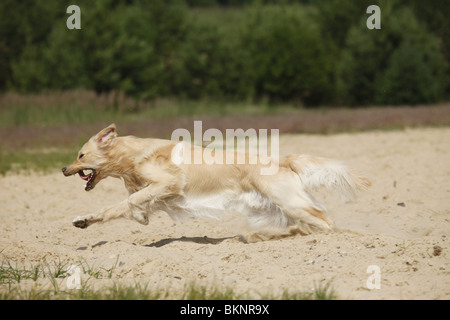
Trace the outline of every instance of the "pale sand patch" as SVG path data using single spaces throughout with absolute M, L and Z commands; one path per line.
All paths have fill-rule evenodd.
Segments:
M 316 285 L 329 283 L 340 299 L 450 299 L 450 262 L 449 255 L 450 219 L 450 128 L 432 128 L 330 135 L 283 135 L 280 139 L 281 154 L 302 153 L 339 159 L 367 173 L 372 178 L 373 186 L 353 203 L 342 203 L 338 196 L 319 190 L 314 196 L 328 207 L 328 214 L 335 222 L 339 230 L 333 233 L 298 236 L 276 240 L 245 244 L 233 238 L 242 232 L 242 219 L 226 217 L 222 221 L 192 219 L 177 223 L 161 212 L 152 216 L 148 227 L 129 220 L 118 220 L 103 224 L 96 224 L 84 230 L 73 227 L 71 221 L 76 216 L 94 211 L 125 198 L 128 194 L 120 181 L 109 178 L 102 182 L 91 192 L 84 192 L 84 181 L 76 177 L 65 178 L 58 170 L 52 174 L 8 175 L 0 178 L 0 260 L 10 260 L 25 265 L 42 261 L 65 261 L 75 263 L 82 260 L 97 268 L 109 269 L 115 264 L 111 280 L 90 279 L 90 284 L 99 287 L 114 280 L 147 284 L 150 288 L 170 287 L 176 290 L 191 282 L 232 288 L 238 292 L 248 292 L 254 296 L 270 292 L 276 293 L 286 289 L 292 291 L 309 291 Z M 365 284 L 370 275 L 366 270 L 371 264 L 380 267 L 381 289 L 369 290 Z M 7 290 L 6 286 L 0 285 L 0 290 Z

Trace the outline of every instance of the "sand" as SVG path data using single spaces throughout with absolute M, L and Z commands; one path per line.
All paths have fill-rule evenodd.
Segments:
M 234 237 L 245 231 L 242 218 L 232 216 L 221 220 L 191 219 L 181 222 L 171 220 L 166 214 L 160 213 L 153 215 L 148 226 L 122 219 L 81 229 L 73 227 L 71 222 L 74 217 L 94 211 L 125 198 L 127 193 L 120 180 L 106 179 L 90 192 L 84 192 L 84 182 L 78 177 L 64 177 L 59 170 L 49 174 L 10 174 L 0 178 L 0 261 L 14 261 L 21 265 L 58 261 L 74 265 L 81 261 L 101 270 L 111 270 L 111 279 L 88 279 L 91 285 L 100 287 L 113 281 L 145 284 L 152 288 L 170 288 L 177 290 L 192 282 L 224 288 L 232 288 L 238 293 L 246 293 L 256 298 L 262 294 L 277 294 L 284 290 L 310 292 L 316 287 L 329 284 L 339 299 L 450 299 L 450 293 L 450 128 L 424 128 L 393 131 L 378 131 L 329 135 L 284 135 L 280 137 L 280 154 L 303 153 L 340 159 L 364 171 L 372 178 L 373 186 L 352 203 L 342 202 L 338 196 L 320 190 L 313 195 L 327 205 L 329 217 L 334 220 L 338 230 L 331 233 L 302 236 L 245 244 Z

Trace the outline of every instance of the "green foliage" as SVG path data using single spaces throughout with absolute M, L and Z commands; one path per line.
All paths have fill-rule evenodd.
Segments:
M 139 101 L 163 97 L 197 99 L 288 101 L 309 106 L 338 103 L 351 105 L 382 104 L 413 104 L 439 101 L 450 88 L 448 25 L 445 11 L 433 6 L 424 7 L 423 2 L 416 0 L 360 0 L 321 0 L 251 1 L 217 0 L 165 1 L 161 0 L 143 1 L 133 0 L 19 1 L 5 0 L 0 3 L 0 90 L 10 90 L 25 93 L 78 89 L 93 90 L 98 93 L 121 92 Z M 366 9 L 371 3 L 381 6 L 382 30 L 368 30 L 365 23 L 368 16 Z M 66 26 L 67 8 L 71 3 L 81 7 L 81 30 L 68 30 Z M 448 7 L 448 1 L 442 1 L 443 9 Z
M 438 0 L 434 1 L 432 6 L 427 2 L 420 0 L 409 0 L 408 3 L 410 3 L 415 15 L 423 24 L 427 26 L 427 29 L 435 35 L 438 39 L 445 62 L 445 67 L 443 71 L 443 82 L 442 84 L 446 93 L 445 99 L 450 98 L 450 20 L 447 15 L 450 11 L 450 1 L 446 0 Z
M 378 3 L 380 1 L 374 0 L 316 0 L 317 11 L 318 10 L 316 18 L 322 27 L 322 36 L 328 41 L 340 47 L 344 47 L 347 36 L 348 30 L 359 21 L 360 17 L 365 16 L 366 9 L 369 5 Z
M 379 104 L 395 104 L 393 105 L 405 104 L 436 103 L 442 95 L 442 72 L 443 65 L 436 40 L 423 34 L 410 39 L 405 39 L 401 45 L 392 53 L 385 73 L 381 75 L 375 93 L 375 101 Z
M 58 12 L 57 0 L 35 1 L 25 1 L 3 0 L 0 3 L 0 89 L 5 89 L 8 81 L 12 78 L 12 72 L 11 63 L 26 50 L 25 56 L 36 58 L 35 54 L 37 50 L 29 47 L 44 43 L 52 28 L 52 25 L 58 15 L 62 16 L 65 11 Z
M 151 286 L 147 283 L 143 282 L 131 284 L 122 281 L 116 277 L 111 281 L 103 281 L 102 285 L 91 286 L 91 281 L 98 279 L 111 279 L 114 267 L 106 274 L 103 268 L 87 266 L 82 260 L 74 264 L 81 267 L 85 276 L 82 280 L 80 289 L 68 289 L 66 280 L 70 275 L 67 268 L 75 263 L 61 260 L 52 262 L 42 261 L 28 266 L 20 265 L 4 258 L 0 264 L 0 300 L 115 300 L 146 300 L 169 299 L 192 300 L 229 300 L 252 299 L 313 300 L 330 300 L 338 298 L 332 289 L 330 283 L 323 285 L 316 286 L 313 292 L 306 292 L 285 290 L 280 294 L 260 295 L 248 292 L 240 293 L 229 287 L 219 287 L 214 285 L 198 284 L 196 282 L 186 283 L 182 289 L 175 289 Z M 47 290 L 43 284 L 51 283 L 51 288 Z M 24 280 L 35 285 L 21 285 Z
M 236 44 L 236 40 L 231 38 L 227 37 L 228 30 L 219 30 L 218 26 L 209 24 L 208 22 L 192 20 L 191 25 L 185 39 L 181 44 L 174 60 L 174 92 L 185 98 L 192 98 L 196 99 L 208 97 L 228 97 L 245 98 L 249 93 L 249 88 L 251 84 L 249 77 L 249 73 L 244 71 L 249 69 L 249 57 L 247 52 Z
M 339 72 L 339 87 L 344 103 L 352 105 L 364 105 L 373 103 L 388 104 L 411 104 L 437 102 L 442 96 L 441 91 L 442 78 L 440 72 L 444 66 L 438 42 L 434 36 L 429 34 L 408 8 L 393 9 L 387 7 L 382 14 L 382 30 L 368 32 L 365 25 L 366 19 L 362 19 L 359 25 L 352 27 L 347 35 L 346 47 L 343 51 Z
M 330 80 L 333 66 L 333 58 L 327 54 L 325 45 L 320 41 L 320 33 L 319 26 L 314 21 L 309 11 L 303 7 L 295 6 L 291 7 L 265 6 L 250 9 L 246 18 L 247 22 L 242 37 L 242 46 L 246 46 L 251 58 L 249 71 L 253 81 L 254 90 L 257 97 L 266 96 L 280 100 L 297 99 L 301 100 L 308 104 L 317 104 L 325 102 L 332 90 L 332 84 Z

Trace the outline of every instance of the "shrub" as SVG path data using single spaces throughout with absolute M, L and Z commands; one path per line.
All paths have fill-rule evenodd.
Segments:
M 343 51 L 339 71 L 339 91 L 344 103 L 352 105 L 364 105 L 375 103 L 409 104 L 435 102 L 441 97 L 441 78 L 439 70 L 443 68 L 443 64 L 438 43 L 434 36 L 426 32 L 424 27 L 417 20 L 410 10 L 402 8 L 395 10 L 382 10 L 382 30 L 367 30 L 366 25 L 366 16 L 362 19 L 360 24 L 351 28 L 347 37 L 346 47 Z M 421 85 L 428 88 L 417 88 Z
M 170 60 L 183 31 L 184 7 L 172 2 L 168 4 L 161 0 L 143 4 L 128 4 L 122 1 L 103 0 L 94 2 L 82 2 L 82 30 L 68 31 L 65 25 L 65 19 L 54 21 L 52 31 L 45 41 L 25 46 L 21 56 L 12 63 L 12 88 L 24 92 L 33 92 L 48 89 L 65 89 L 81 87 L 94 90 L 98 93 L 114 91 L 121 91 L 128 95 L 138 98 L 152 98 L 170 93 L 166 84 L 170 75 Z M 64 2 L 60 7 L 61 12 L 65 12 Z
M 151 99 L 162 97 L 233 99 L 302 102 L 306 107 L 337 102 L 353 105 L 382 104 L 411 104 L 435 102 L 441 99 L 450 86 L 448 55 L 449 50 L 445 40 L 448 30 L 440 25 L 445 19 L 445 13 L 436 14 L 437 22 L 427 22 L 437 9 L 423 9 L 423 3 L 417 0 L 395 1 L 373 0 L 381 6 L 382 30 L 368 30 L 366 26 L 367 15 L 365 11 L 371 0 L 321 0 L 316 2 L 307 0 L 283 1 L 284 5 L 274 5 L 272 0 L 245 2 L 204 0 L 187 2 L 200 8 L 188 8 L 183 0 L 155 0 L 149 1 L 127 0 L 78 0 L 74 2 L 82 8 L 82 30 L 67 30 L 66 23 L 68 1 L 49 0 L 44 2 L 28 0 L 18 1 L 6 0 L 0 4 L 0 91 L 8 85 L 10 89 L 26 93 L 33 92 L 82 88 L 100 93 L 114 91 L 139 99 Z M 438 35 L 439 39 L 427 31 L 426 24 Z M 220 4 L 237 6 L 213 6 L 214 2 Z M 423 19 L 417 20 L 412 10 Z
M 181 96 L 195 99 L 208 97 L 225 98 L 246 98 L 249 94 L 251 86 L 249 75 L 248 58 L 246 50 L 237 43 L 236 38 L 231 37 L 231 32 L 227 28 L 219 30 L 218 26 L 210 23 L 206 23 L 202 21 L 191 21 L 186 37 L 175 56 L 174 67 L 174 88 L 173 92 Z
M 326 47 L 320 39 L 320 30 L 318 25 L 304 7 L 296 6 L 292 7 L 272 6 L 266 6 L 249 9 L 246 19 L 247 23 L 243 32 L 242 45 L 247 48 L 251 60 L 249 72 L 252 79 L 256 97 L 266 96 L 272 99 L 285 100 L 301 100 L 307 104 L 317 104 L 325 102 L 332 91 L 333 58 L 327 55 Z
M 34 1 L 30 0 L 26 1 L 2 0 L 0 3 L 0 90 L 6 89 L 8 84 L 11 80 L 13 71 L 12 64 L 18 57 L 34 58 L 40 50 L 32 47 L 42 45 L 50 32 L 54 22 L 58 15 L 64 15 L 63 11 L 58 13 L 58 0 Z M 39 67 L 33 64 L 29 64 L 35 73 Z
M 391 56 L 385 73 L 380 76 L 375 93 L 375 101 L 379 104 L 393 104 L 395 105 L 404 104 L 435 103 L 442 97 L 442 76 L 441 72 L 442 62 L 439 53 L 439 47 L 435 39 L 428 37 L 418 37 L 415 39 L 410 39 L 406 40 L 395 50 Z

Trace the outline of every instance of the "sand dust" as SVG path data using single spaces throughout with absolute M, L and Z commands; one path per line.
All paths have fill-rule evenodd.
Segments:
M 316 135 L 287 135 L 280 137 L 280 154 L 303 153 L 340 159 L 357 168 L 364 170 L 372 179 L 373 186 L 353 203 L 342 203 L 338 196 L 319 190 L 314 196 L 326 204 L 331 217 L 339 230 L 333 233 L 298 236 L 276 240 L 245 244 L 233 237 L 243 232 L 242 219 L 228 217 L 222 220 L 192 219 L 182 222 L 173 221 L 166 214 L 155 214 L 147 227 L 129 220 L 117 220 L 103 224 L 96 224 L 84 230 L 73 227 L 71 222 L 74 217 L 94 211 L 125 198 L 127 193 L 120 180 L 106 179 L 90 192 L 85 192 L 80 177 L 65 177 L 58 171 L 52 174 L 8 175 L 0 178 L 0 260 L 12 261 L 25 265 L 42 261 L 85 262 L 105 271 L 114 266 L 111 280 L 89 279 L 91 285 L 100 286 L 109 281 L 120 281 L 146 284 L 153 288 L 168 287 L 176 289 L 192 282 L 221 287 L 231 287 L 237 292 L 248 293 L 255 297 L 268 293 L 276 294 L 284 290 L 309 292 L 319 285 L 329 284 L 340 299 L 450 299 L 450 127 L 394 131 L 353 133 L 326 136 Z M 374 271 L 367 272 L 369 265 L 379 269 L 380 289 L 368 289 L 367 282 L 376 286 Z

